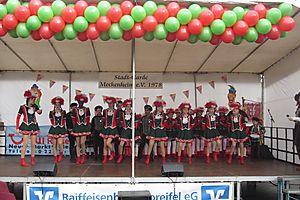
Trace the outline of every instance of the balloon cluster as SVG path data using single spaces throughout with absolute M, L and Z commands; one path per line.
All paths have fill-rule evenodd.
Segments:
M 219 4 L 213 4 L 210 8 L 202 7 L 197 4 L 192 4 L 187 7 L 183 7 L 175 2 L 171 2 L 166 5 L 161 4 L 157 4 L 153 1 L 147 1 L 142 5 L 135 5 L 130 1 L 124 1 L 120 4 L 111 4 L 110 2 L 103 0 L 96 4 L 90 4 L 83 0 L 79 0 L 74 4 L 70 4 L 66 5 L 62 0 L 56 0 L 51 3 L 44 3 L 40 0 L 34 0 L 22 3 L 17 0 L 9 0 L 4 4 L 0 4 L 0 37 L 8 34 L 12 37 L 28 38 L 30 35 L 34 40 L 49 39 L 53 37 L 59 41 L 66 39 L 71 40 L 77 38 L 81 41 L 100 39 L 104 41 L 111 39 L 117 40 L 122 38 L 127 41 L 133 38 L 139 38 L 143 37 L 146 41 L 150 41 L 154 39 L 172 41 L 176 40 L 194 43 L 198 41 L 209 42 L 215 45 L 221 42 L 227 43 L 240 44 L 244 39 L 249 42 L 261 43 L 267 38 L 274 40 L 284 36 L 296 26 L 295 21 L 291 16 L 293 9 L 292 5 L 287 3 L 282 3 L 276 8 L 269 8 L 262 4 L 258 4 L 250 9 L 238 6 L 230 10 Z

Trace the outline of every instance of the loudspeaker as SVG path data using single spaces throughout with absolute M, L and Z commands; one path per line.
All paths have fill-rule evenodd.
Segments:
M 118 191 L 118 200 L 151 200 L 152 196 L 151 198 L 151 193 L 148 191 Z
M 169 177 L 182 177 L 184 174 L 184 168 L 182 164 L 172 163 L 165 163 L 167 164 L 163 164 L 161 168 L 161 172 L 162 176 Z
M 37 163 L 34 168 L 33 173 L 36 176 L 56 176 L 57 172 L 57 165 L 53 163 Z

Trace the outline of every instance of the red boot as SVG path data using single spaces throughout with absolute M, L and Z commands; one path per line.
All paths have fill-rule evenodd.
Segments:
M 229 158 L 227 162 L 229 164 L 233 163 L 232 162 L 232 154 L 229 154 Z
M 162 164 L 165 164 L 166 162 L 166 157 L 162 157 Z
M 76 165 L 80 165 L 81 164 L 80 157 L 79 155 L 76 160 Z
M 214 152 L 213 157 L 214 161 L 217 161 L 218 159 L 218 152 Z
M 102 162 L 102 164 L 106 164 L 107 162 L 107 155 L 104 155 Z
M 206 156 L 206 163 L 209 164 L 211 163 L 210 156 L 208 156 L 210 155 Z
M 35 164 L 35 157 L 31 156 L 31 165 L 34 166 Z
M 188 164 L 191 165 L 192 163 L 192 157 L 188 157 Z
M 120 154 L 119 159 L 118 157 L 117 163 L 120 164 L 122 162 L 123 158 L 122 154 Z
M 84 154 L 82 154 L 82 158 L 80 162 L 82 164 L 84 164 L 86 160 L 85 157 L 87 156 Z
M 245 164 L 244 157 L 242 155 L 240 158 L 240 165 L 244 165 Z
M 181 156 L 178 156 L 177 159 L 177 160 L 178 165 L 181 161 Z
M 150 155 L 147 155 L 147 158 L 145 164 L 148 165 L 149 165 L 150 161 Z
M 20 163 L 21 166 L 24 167 L 28 167 L 28 165 L 25 160 L 25 158 L 21 158 Z
M 58 160 L 57 156 L 54 156 L 54 162 L 55 164 L 59 161 Z
M 60 154 L 57 161 L 60 162 L 62 161 L 63 156 L 63 152 L 60 152 Z
M 109 158 L 109 161 L 113 160 L 115 155 L 115 152 L 113 151 L 112 150 Z

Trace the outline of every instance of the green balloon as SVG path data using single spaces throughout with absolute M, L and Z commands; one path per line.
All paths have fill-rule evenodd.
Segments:
M 256 25 L 256 29 L 258 33 L 262 34 L 266 34 L 271 30 L 272 26 L 271 22 L 269 20 L 265 19 L 260 19 Z
M 8 0 L 6 4 L 6 6 L 8 13 L 9 13 L 13 14 L 16 8 L 21 5 L 19 1 L 17 0 Z
M 141 6 L 135 6 L 131 11 L 131 15 L 134 20 L 134 21 L 138 22 L 142 22 L 146 16 L 146 12 L 144 8 Z
M 17 29 L 11 29 L 13 30 L 9 30 L 8 33 L 12 38 L 18 38 L 18 36 L 16 30 Z
M 19 23 L 16 28 L 16 32 L 19 37 L 23 38 L 27 38 L 30 34 L 30 30 L 28 30 L 25 23 Z
M 144 39 L 144 40 L 148 41 L 152 41 L 154 39 L 154 35 L 153 32 L 146 32 L 143 37 Z
M 111 38 L 110 37 L 108 32 L 102 32 L 100 36 L 100 39 L 103 41 L 107 41 Z
M 189 23 L 191 21 L 192 17 L 192 13 L 188 9 L 184 8 L 185 9 L 181 9 L 177 14 L 177 19 L 178 19 L 180 24 L 185 25 Z
M 94 6 L 88 6 L 85 11 L 84 14 L 84 16 L 88 22 L 93 23 L 95 23 L 98 19 L 100 14 L 98 9 Z
M 244 15 L 251 9 L 248 8 L 244 8 Z
M 157 9 L 157 6 L 155 2 L 151 1 L 146 1 L 143 6 L 146 12 L 146 15 L 149 16 L 154 15 L 154 13 Z
M 203 27 L 202 31 L 198 36 L 199 39 L 203 42 L 209 42 L 212 38 L 212 33 L 209 27 Z
M 133 18 L 129 15 L 124 15 L 120 20 L 120 25 L 121 29 L 125 30 L 126 31 L 130 30 L 134 26 L 134 22 Z
M 237 16 L 237 20 L 242 20 L 244 17 L 245 12 L 244 8 L 243 8 L 239 6 L 236 7 L 232 9 L 234 10 L 231 11 L 235 12 L 236 16 Z
M 291 4 L 287 3 L 283 3 L 278 6 L 280 7 L 278 7 L 282 14 L 282 16 L 291 16 L 293 11 L 293 6 Z
M 109 30 L 109 35 L 112 39 L 116 40 L 122 38 L 123 32 L 119 24 L 117 23 L 113 23 L 115 24 L 112 24 Z
M 120 4 L 116 3 L 111 3 L 113 4 L 110 6 L 114 7 L 112 6 L 119 7 L 120 7 Z
M 67 7 L 71 7 L 74 8 L 75 6 L 75 4 L 71 3 L 72 4 L 68 4 Z
M 164 25 L 162 24 L 158 24 L 156 28 L 153 33 L 155 38 L 158 40 L 162 40 L 166 39 L 167 35 L 167 31 Z
M 49 22 L 53 17 L 53 13 L 50 7 L 46 6 L 41 6 L 38 10 L 38 15 L 39 19 L 43 22 Z
M 200 15 L 203 11 L 208 10 L 210 10 L 208 9 L 210 8 L 202 6 L 201 9 Z
M 111 5 L 108 1 L 100 1 L 97 6 L 100 13 L 100 16 L 107 16 L 108 10 L 110 9 Z
M 233 42 L 232 43 L 232 44 L 237 45 L 241 44 L 243 40 L 243 37 L 236 35 L 235 34 L 235 38 Z
M 223 22 L 225 23 L 226 27 L 231 27 L 235 24 L 237 20 L 237 16 L 235 12 L 233 11 L 225 11 L 222 17 Z
M 65 38 L 63 32 L 58 32 L 60 33 L 56 33 L 54 36 L 54 38 L 58 41 L 63 41 Z
M 224 32 L 226 27 L 224 22 L 222 21 L 223 20 L 217 19 L 213 21 L 211 25 L 211 29 L 212 33 L 216 35 L 220 35 Z
M 55 0 L 52 4 L 51 9 L 52 7 L 53 14 L 56 16 L 61 16 L 62 12 L 62 11 L 66 6 L 66 5 L 63 1 L 59 0 Z
M 75 39 L 77 35 L 77 33 L 73 27 L 73 25 L 71 24 L 66 24 L 66 25 L 63 31 L 63 35 L 66 39 L 71 40 Z
M 34 16 L 30 16 L 27 20 L 26 25 L 29 30 L 33 31 L 37 30 L 41 27 L 41 23 L 40 19 L 36 16 L 32 15 Z
M 253 27 L 249 27 L 248 32 L 244 37 L 244 39 L 248 41 L 249 42 L 255 42 L 258 38 L 258 34 L 255 28 Z
M 7 15 L 7 11 L 6 7 L 2 4 L 0 4 L 0 19 L 1 19 L 5 18 L 3 17 Z
M 77 32 L 82 32 L 86 31 L 86 30 L 88 27 L 88 22 L 84 17 L 80 16 L 76 18 L 73 24 L 74 28 Z
M 280 39 L 281 38 L 285 38 L 288 34 L 288 32 L 281 31 Z
M 200 14 L 202 10 L 200 6 L 197 4 L 191 4 L 188 8 L 189 11 L 191 12 L 193 20 L 194 19 L 198 19 Z
M 175 32 L 180 28 L 180 24 L 177 18 L 173 17 L 169 17 L 165 22 L 165 27 L 168 32 L 173 32 L 171 33 Z
M 23 1 L 22 6 L 29 7 L 29 3 L 28 2 L 24 2 Z
M 272 8 L 268 10 L 266 16 L 267 19 L 273 24 L 277 24 L 281 18 L 282 16 L 281 11 L 277 8 Z
M 192 36 L 191 34 L 188 40 L 188 41 L 190 44 L 194 44 L 197 43 L 198 39 L 198 35 L 192 34 Z
M 159 4 L 157 4 L 157 8 L 166 8 L 166 5 L 161 3 Z

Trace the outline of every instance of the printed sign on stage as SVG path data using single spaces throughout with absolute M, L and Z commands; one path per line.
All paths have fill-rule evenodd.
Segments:
M 244 105 L 245 111 L 251 120 L 252 117 L 257 117 L 261 118 L 261 103 L 257 102 L 259 103 L 245 103 Z
M 98 87 L 101 88 L 115 88 L 128 89 L 132 88 L 132 77 L 133 77 L 131 73 L 106 73 L 104 72 L 99 74 L 99 80 Z M 163 87 L 163 83 L 162 74 L 160 73 L 136 73 L 135 79 L 136 81 L 136 88 L 141 89 L 162 89 Z
M 26 194 L 27 200 L 98 200 L 117 200 L 118 191 L 136 191 L 149 190 L 152 196 L 152 200 L 234 200 L 234 194 L 233 190 L 234 184 L 230 182 L 228 183 L 174 183 L 176 184 L 168 183 L 161 183 L 153 184 L 154 183 L 145 184 L 72 184 L 26 184 Z
M 20 155 L 23 141 L 22 135 L 20 134 L 16 134 L 16 131 L 15 126 L 7 126 L 5 131 L 6 135 L 6 142 L 5 149 L 6 155 Z M 51 139 L 49 139 L 47 135 L 49 130 L 50 126 L 40 126 L 40 133 L 37 137 L 36 142 L 36 150 L 35 155 L 53 155 L 52 144 Z M 69 155 L 69 142 L 68 138 L 65 138 L 64 145 L 64 155 Z M 30 156 L 30 148 L 27 148 L 26 154 Z M 29 142 L 28 147 L 30 147 L 30 139 Z

